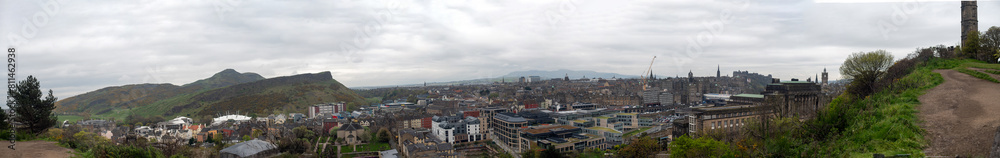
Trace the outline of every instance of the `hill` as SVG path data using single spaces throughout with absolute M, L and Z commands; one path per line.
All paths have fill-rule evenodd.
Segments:
M 200 91 L 224 87 L 232 85 L 265 79 L 256 73 L 239 73 L 232 69 L 227 69 L 215 74 L 209 78 L 204 79 L 181 86 L 170 84 L 139 84 L 108 87 L 60 100 L 56 104 L 58 108 L 53 111 L 58 112 L 100 114 L 111 112 L 114 109 L 128 109 L 147 105 L 182 94 L 194 93 Z
M 191 117 L 195 116 L 212 115 L 229 111 L 243 113 L 250 112 L 264 114 L 268 114 L 278 110 L 285 110 L 289 112 L 304 111 L 306 106 L 320 103 L 344 101 L 352 105 L 363 103 L 363 99 L 352 91 L 333 79 L 329 71 L 313 74 L 305 74 L 265 79 L 254 73 L 239 73 L 234 70 L 227 69 L 208 78 L 180 86 L 168 84 L 145 84 L 110 87 L 68 98 L 57 102 L 58 112 L 81 112 L 95 114 L 100 117 L 122 118 L 130 114 L 150 116 L 164 116 L 168 117 L 183 115 Z

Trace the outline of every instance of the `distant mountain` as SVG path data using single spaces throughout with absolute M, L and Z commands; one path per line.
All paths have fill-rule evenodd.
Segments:
M 636 78 L 640 76 L 632 75 L 626 75 L 614 73 L 610 73 L 591 71 L 576 71 L 572 70 L 560 69 L 561 70 L 551 71 L 534 70 L 524 71 L 517 71 L 509 73 L 502 77 L 518 77 L 539 76 L 543 79 L 560 78 L 564 78 L 567 74 L 570 79 L 579 79 L 585 76 L 588 78 L 610 78 L 614 77 L 619 78 Z
M 249 112 L 268 114 L 276 110 L 304 110 L 306 106 L 321 103 L 342 101 L 354 104 L 364 103 L 362 98 L 332 78 L 330 72 L 279 77 L 266 79 L 255 73 L 239 73 L 231 69 L 226 69 L 209 78 L 200 80 L 181 86 L 169 84 L 144 84 L 109 87 L 64 99 L 57 102 L 56 112 L 86 112 L 91 114 L 106 115 L 125 112 L 151 116 L 155 115 L 168 116 L 185 115 L 194 116 L 211 115 L 228 111 L 244 113 Z
M 258 74 L 249 72 L 245 73 L 240 73 L 232 69 L 225 69 L 209 78 L 200 80 L 184 85 L 185 87 L 192 86 L 200 86 L 206 88 L 219 88 L 231 85 L 256 81 L 266 79 Z

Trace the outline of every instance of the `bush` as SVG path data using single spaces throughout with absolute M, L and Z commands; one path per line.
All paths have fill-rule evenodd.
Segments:
M 885 75 L 885 71 L 892 65 L 893 57 L 889 52 L 882 50 L 878 50 L 870 52 L 858 52 L 851 55 L 845 60 L 840 69 L 841 74 L 843 74 L 845 78 L 854 79 L 847 88 L 847 92 L 855 95 L 856 96 L 866 96 L 878 90 L 877 80 L 878 81 Z
M 133 158 L 164 158 L 167 157 L 158 150 L 152 147 L 146 146 L 147 147 L 125 146 L 103 145 L 99 145 L 92 149 L 94 157 L 99 158 L 126 158 L 124 157 Z M 177 155 L 176 156 L 182 157 L 184 156 Z
M 724 142 L 719 141 L 705 137 L 701 137 L 696 139 L 692 139 L 689 135 L 684 135 L 674 140 L 670 145 L 670 151 L 671 157 L 698 157 L 721 156 L 726 155 L 731 157 L 735 155 L 735 152 L 732 151 L 729 145 Z
M 307 140 L 303 139 L 291 138 L 284 138 L 278 142 L 278 147 L 281 152 L 286 152 L 294 154 L 299 154 L 303 153 L 309 149 L 311 144 Z

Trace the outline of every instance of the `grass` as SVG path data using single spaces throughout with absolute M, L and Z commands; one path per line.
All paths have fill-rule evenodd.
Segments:
M 623 137 L 627 137 L 626 138 L 631 136 L 645 131 L 649 129 L 651 129 L 651 127 L 643 127 L 636 130 L 633 130 L 624 134 Z
M 952 65 L 957 65 L 950 69 L 952 69 L 969 75 L 978 78 L 996 83 L 1000 83 L 1000 80 L 998 80 L 985 73 L 974 70 L 969 69 L 970 67 L 975 68 L 987 69 L 986 72 L 996 74 L 1000 74 L 1000 71 L 995 71 L 1000 69 L 1000 65 L 996 64 L 990 64 L 975 60 L 956 60 L 962 63 Z
M 972 70 L 965 68 L 956 68 L 955 70 L 969 75 L 974 77 L 989 81 L 996 83 L 1000 83 L 997 79 L 994 78 L 989 75 L 978 71 Z
M 949 60 L 933 59 L 924 66 L 919 66 L 908 75 L 900 79 L 888 89 L 853 102 L 848 101 L 846 96 L 839 97 L 832 102 L 830 106 L 854 106 L 843 112 L 855 115 L 849 120 L 849 125 L 837 139 L 832 140 L 831 144 L 848 152 L 850 157 L 870 157 L 875 153 L 890 155 L 903 154 L 911 154 L 918 157 L 923 156 L 923 148 L 927 143 L 923 136 L 924 130 L 920 127 L 917 108 L 920 104 L 918 97 L 926 93 L 926 91 L 944 82 L 940 74 L 931 72 L 936 69 L 963 68 L 972 65 L 983 67 L 1000 67 L 1000 65 L 984 65 L 968 60 Z
M 391 149 L 388 143 L 368 143 L 370 144 L 366 144 L 358 145 L 356 151 L 354 150 L 352 145 L 347 145 L 341 146 L 341 149 L 340 153 L 363 152 L 361 151 L 375 151 L 375 152 L 387 150 Z
M 57 115 L 57 124 L 61 124 L 64 121 L 75 122 L 83 119 L 84 117 L 77 115 Z
M 989 73 L 996 74 L 1000 75 L 1000 71 L 992 70 L 982 70 L 985 72 Z

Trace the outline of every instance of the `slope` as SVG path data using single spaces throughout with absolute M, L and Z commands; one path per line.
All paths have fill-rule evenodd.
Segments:
M 345 102 L 351 105 L 359 105 L 364 102 L 363 98 L 333 79 L 330 72 L 322 72 L 320 73 L 280 77 L 245 83 L 194 93 L 185 94 L 157 102 L 151 105 L 140 108 L 132 112 L 140 115 L 189 116 L 207 116 L 229 112 L 268 114 L 278 110 L 293 112 L 304 111 L 307 106 L 321 103 L 336 102 Z
M 265 79 L 256 73 L 239 73 L 232 69 L 227 69 L 215 74 L 211 77 L 187 84 L 183 86 L 178 86 L 171 84 L 140 84 L 108 87 L 60 100 L 56 103 L 57 107 L 54 112 L 78 113 L 89 114 L 106 114 L 117 109 L 129 109 L 147 105 L 180 95 L 224 87 L 232 85 Z

